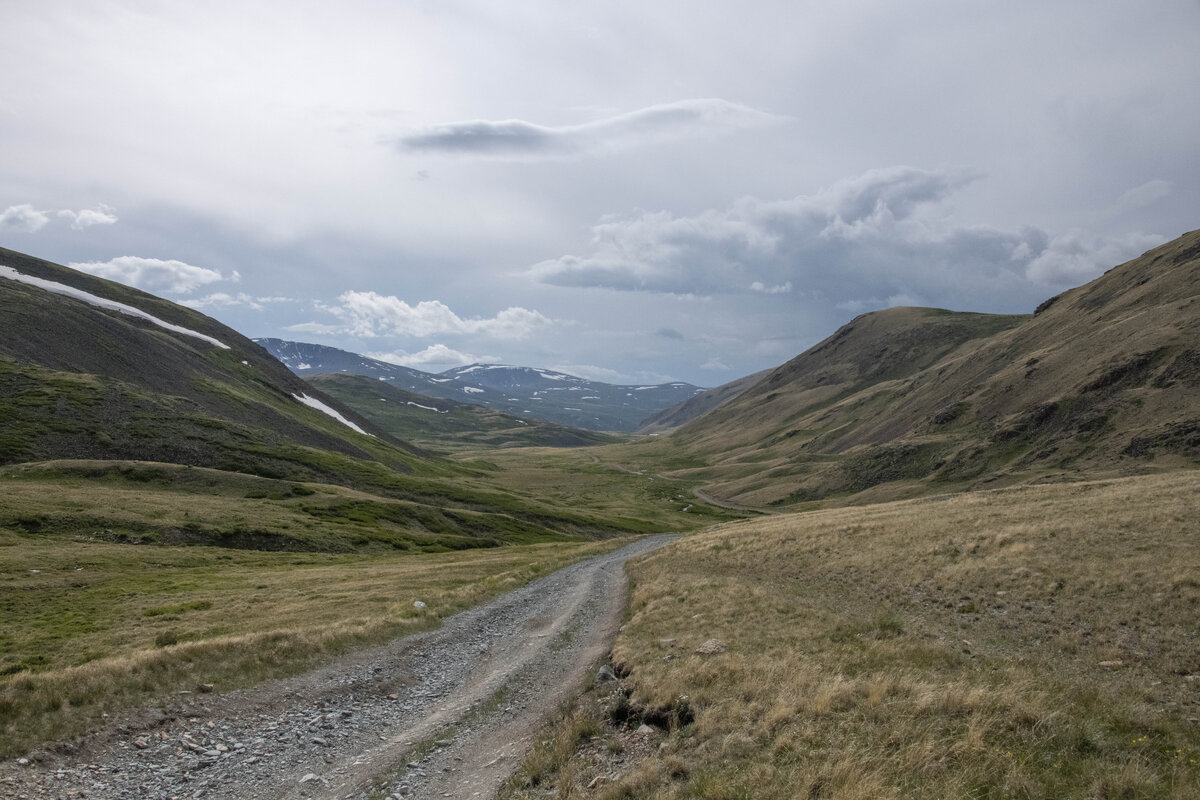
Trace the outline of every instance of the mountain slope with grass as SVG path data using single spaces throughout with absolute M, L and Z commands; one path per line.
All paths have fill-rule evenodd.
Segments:
M 1193 232 L 1117 267 L 1092 282 L 1047 300 L 1032 317 L 965 314 L 934 309 L 896 308 L 860 316 L 820 344 L 782 366 L 735 399 L 680 428 L 668 441 L 650 446 L 672 448 L 701 460 L 705 466 L 681 473 L 707 480 L 713 495 L 758 507 L 857 495 L 860 502 L 937 490 L 1002 485 L 1029 479 L 1065 479 L 1194 465 L 1200 457 L 1200 278 L 1200 232 Z
M 0 251 L 0 264 L 13 272 L 0 278 L 0 314 L 5 322 L 0 344 L 0 403 L 4 403 L 0 457 L 6 463 L 64 458 L 132 459 L 187 464 L 287 478 L 347 480 L 337 462 L 342 459 L 378 461 L 394 471 L 411 472 L 425 461 L 418 452 L 298 379 L 253 342 L 206 316 L 129 287 L 9 251 Z M 99 306 L 99 302 L 124 306 L 126 310 Z
M 549 537 L 605 535 L 628 526 L 497 487 L 489 471 L 436 458 L 399 439 L 290 372 L 258 345 L 206 316 L 145 293 L 5 249 L 0 258 L 0 465 L 51 464 L 47 469 L 5 469 L 0 481 L 36 485 L 28 507 L 9 502 L 1 512 L 0 525 L 41 534 L 89 535 L 120 541 L 157 541 L 266 549 L 445 548 L 484 546 Z M 35 497 L 54 497 L 58 486 L 81 479 L 97 489 L 76 504 L 41 507 Z M 171 495 L 166 507 L 208 509 L 191 520 L 154 510 L 154 492 L 121 492 L 127 483 Z M 233 489 L 194 480 L 184 471 L 197 468 L 240 477 Z M 195 500 L 205 493 L 263 500 L 252 507 Z M 336 485 L 337 502 L 327 504 L 301 500 L 322 485 Z M 297 507 L 314 527 L 287 520 Z M 119 496 L 128 508 L 110 501 Z

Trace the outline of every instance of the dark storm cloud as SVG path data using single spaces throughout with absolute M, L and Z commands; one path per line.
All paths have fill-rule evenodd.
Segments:
M 520 120 L 476 120 L 437 125 L 412 131 L 397 138 L 395 144 L 403 151 L 515 158 L 559 157 L 612 148 L 630 147 L 664 139 L 689 136 L 764 123 L 778 117 L 721 99 L 694 99 L 649 107 L 634 112 L 580 125 L 549 127 Z

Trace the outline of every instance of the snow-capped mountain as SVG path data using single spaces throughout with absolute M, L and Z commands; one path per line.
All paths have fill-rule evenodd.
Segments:
M 300 376 L 335 373 L 347 373 L 373 377 L 405 390 L 428 396 L 457 400 L 590 430 L 634 431 L 645 418 L 703 391 L 700 387 L 681 382 L 653 385 L 612 385 L 546 369 L 490 364 L 475 364 L 434 374 L 392 364 L 327 346 L 266 338 L 255 340 Z

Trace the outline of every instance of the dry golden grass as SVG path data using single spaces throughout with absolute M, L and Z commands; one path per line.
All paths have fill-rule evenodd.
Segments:
M 559 784 L 559 796 L 697 798 L 1088 798 L 1200 798 L 1200 556 L 1195 523 L 1200 517 L 1200 473 L 1192 472 L 1087 483 L 1038 486 L 826 511 L 724 525 L 680 541 L 630 566 L 635 585 L 629 622 L 615 645 L 614 659 L 631 671 L 634 705 L 666 709 L 686 700 L 696 719 L 672 732 L 666 748 L 614 784 L 583 793 L 589 774 Z M 727 643 L 725 653 L 698 656 L 694 649 L 712 637 Z
M 341 652 L 436 626 L 441 618 L 481 602 L 585 556 L 612 549 L 623 542 L 543 544 L 441 554 L 395 555 L 265 553 L 202 547 L 176 548 L 66 541 L 57 537 L 33 537 L 0 530 L 0 604 L 6 621 L 0 639 L 0 753 L 13 754 L 48 740 L 80 733 L 106 713 L 207 682 L 223 689 L 249 685 L 269 677 L 301 672 Z

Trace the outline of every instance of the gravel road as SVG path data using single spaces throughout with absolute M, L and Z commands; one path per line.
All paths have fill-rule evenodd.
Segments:
M 620 621 L 626 595 L 625 560 L 668 543 L 673 537 L 645 537 L 618 551 L 570 566 L 483 605 L 447 619 L 441 628 L 347 656 L 317 671 L 241 691 L 178 698 L 165 711 L 137 714 L 86 740 L 70 755 L 40 754 L 0 765 L 0 796 L 18 798 L 111 798 L 115 800 L 162 798 L 225 798 L 229 800 L 274 800 L 278 798 L 489 798 L 522 761 L 547 715 L 579 688 L 589 668 L 605 654 Z

